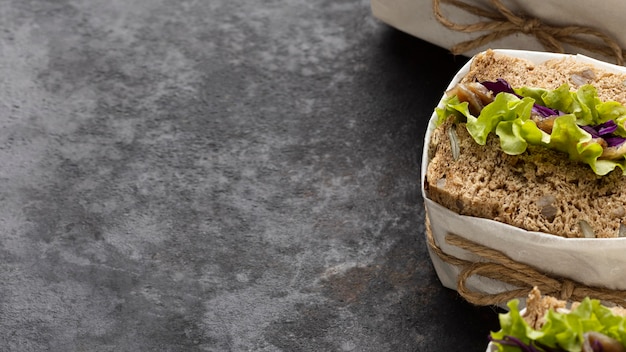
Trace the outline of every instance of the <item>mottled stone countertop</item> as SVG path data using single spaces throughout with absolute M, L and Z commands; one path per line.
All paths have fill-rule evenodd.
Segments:
M 9 0 L 0 2 L 0 282 L 0 351 L 482 351 L 498 317 L 494 309 L 473 307 L 438 282 L 424 244 L 424 216 L 419 181 L 422 140 L 427 120 L 451 75 L 467 60 L 390 28 L 372 18 L 368 0 L 328 1 L 154 0 Z

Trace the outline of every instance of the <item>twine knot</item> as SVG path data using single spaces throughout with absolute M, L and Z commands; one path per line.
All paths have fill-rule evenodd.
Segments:
M 538 287 L 542 293 L 558 297 L 563 300 L 570 300 L 581 301 L 586 297 L 590 297 L 622 306 L 626 306 L 626 291 L 609 289 L 602 287 L 592 287 L 569 279 L 549 276 L 531 266 L 513 260 L 501 252 L 479 244 L 457 235 L 449 233 L 444 237 L 447 244 L 460 248 L 480 257 L 480 261 L 474 262 L 456 257 L 444 252 L 437 244 L 433 236 L 428 217 L 426 217 L 426 235 L 429 249 L 442 260 L 447 263 L 461 268 L 457 280 L 457 292 L 470 303 L 483 306 L 504 304 L 512 299 L 525 297 L 533 287 Z M 492 294 L 475 291 L 468 287 L 467 282 L 472 276 L 481 276 L 508 284 L 516 288 Z
M 457 0 L 433 0 L 433 11 L 436 19 L 443 25 L 452 30 L 466 33 L 483 32 L 487 33 L 476 38 L 456 44 L 449 50 L 455 55 L 464 53 L 482 46 L 494 41 L 520 32 L 525 34 L 534 36 L 547 51 L 562 53 L 566 52 L 561 44 L 566 44 L 609 57 L 613 57 L 618 65 L 624 65 L 624 52 L 616 40 L 608 34 L 590 27 L 573 25 L 567 26 L 558 26 L 547 24 L 536 18 L 518 15 L 513 12 L 504 5 L 501 0 L 490 0 L 493 8 L 483 8 Z M 460 24 L 454 22 L 444 15 L 441 9 L 441 3 L 449 4 L 485 20 L 470 24 Z
M 542 24 L 540 20 L 533 18 L 528 20 L 524 20 L 522 24 L 521 31 L 526 34 L 533 34 L 534 31 L 541 29 Z

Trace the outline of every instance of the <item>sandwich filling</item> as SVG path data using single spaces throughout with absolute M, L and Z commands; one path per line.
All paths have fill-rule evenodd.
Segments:
M 610 308 L 603 306 L 599 300 L 587 298 L 574 304 L 567 310 L 565 302 L 552 297 L 542 296 L 535 287 L 528 297 L 526 310 L 522 313 L 518 307 L 519 300 L 513 300 L 508 303 L 509 313 L 499 315 L 501 330 L 491 333 L 490 340 L 497 346 L 499 351 L 556 352 L 580 351 L 585 352 L 622 352 L 626 351 L 626 319 L 624 315 L 624 310 L 618 307 Z
M 567 83 L 553 90 L 533 87 L 523 87 L 513 88 L 503 78 L 495 81 L 460 83 L 447 92 L 442 105 L 436 109 L 439 125 L 453 115 L 456 122 L 465 123 L 468 131 L 476 143 L 484 146 L 488 136 L 492 131 L 499 137 L 501 149 L 509 155 L 518 155 L 526 151 L 528 145 L 539 145 L 567 154 L 572 160 L 588 164 L 597 175 L 605 175 L 619 167 L 626 175 L 626 107 L 615 101 L 601 101 L 595 88 L 591 84 L 582 85 L 577 91 L 572 91 Z

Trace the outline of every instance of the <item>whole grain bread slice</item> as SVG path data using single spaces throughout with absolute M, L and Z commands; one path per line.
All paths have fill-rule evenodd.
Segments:
M 619 169 L 604 176 L 597 176 L 587 165 L 569 160 L 567 155 L 539 146 L 529 146 L 526 152 L 516 156 L 505 154 L 500 148 L 497 136 L 490 135 L 485 146 L 478 145 L 468 133 L 463 123 L 454 123 L 451 119 L 436 128 L 432 133 L 428 150 L 429 161 L 424 185 L 428 198 L 459 214 L 491 219 L 531 231 L 539 231 L 564 237 L 618 237 L 623 230 L 622 224 L 626 218 L 626 178 Z M 614 100 L 626 105 L 626 76 L 601 70 L 588 63 L 581 63 L 571 59 L 551 60 L 537 66 L 530 61 L 503 55 L 490 50 L 475 57 L 470 70 L 461 82 L 469 82 L 505 78 L 513 87 L 532 86 L 554 89 L 567 82 L 573 90 L 586 83 L 594 84 L 602 100 Z M 456 159 L 452 152 L 451 135 L 457 141 L 460 152 Z

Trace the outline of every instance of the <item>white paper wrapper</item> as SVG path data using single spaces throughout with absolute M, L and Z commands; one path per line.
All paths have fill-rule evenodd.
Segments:
M 626 238 L 597 239 L 579 238 L 565 238 L 544 233 L 527 231 L 495 221 L 479 218 L 459 215 L 428 199 L 424 187 L 428 161 L 427 147 L 437 118 L 433 112 L 425 138 L 421 170 L 422 192 L 424 196 L 427 215 L 430 221 L 432 232 L 437 245 L 446 253 L 462 259 L 474 262 L 478 260 L 475 255 L 453 246 L 448 245 L 445 241 L 445 235 L 452 233 L 482 245 L 498 250 L 518 262 L 533 266 L 541 272 L 557 278 L 567 278 L 592 287 L 602 287 L 619 290 L 626 290 Z M 444 262 L 431 251 L 430 255 L 438 276 L 444 286 L 453 289 L 457 288 L 456 282 L 460 269 Z M 478 277 L 473 277 L 466 283 L 471 290 L 484 293 L 498 293 L 512 288 L 502 282 Z M 567 55 L 540 52 L 509 50 L 495 50 L 507 55 L 528 59 L 537 63 L 550 59 Z M 626 73 L 626 68 L 605 63 L 578 54 L 575 59 L 590 62 L 607 71 Z M 471 59 L 457 74 L 450 83 L 447 89 L 452 88 L 469 70 Z
M 626 13 L 626 2 L 619 0 L 605 0 L 591 3 L 583 0 L 528 0 L 522 1 L 502 0 L 503 4 L 515 13 L 538 19 L 545 23 L 557 26 L 575 25 L 589 27 L 601 31 L 615 39 L 621 48 L 626 48 L 626 33 L 623 29 L 624 13 Z M 460 42 L 473 39 L 486 32 L 464 33 L 447 29 L 434 18 L 432 7 L 432 0 L 371 0 L 371 9 L 374 16 L 380 20 L 400 30 L 444 48 L 449 48 Z M 464 54 L 470 56 L 490 48 L 508 48 L 513 49 L 536 50 L 540 51 L 544 49 L 534 37 L 519 33 L 502 39 L 495 41 Z M 470 24 L 487 20 L 471 14 L 448 4 L 441 4 L 442 11 L 446 17 L 456 23 L 463 24 Z M 465 0 L 465 2 L 487 9 L 492 9 L 493 5 L 487 0 Z M 565 46 L 569 52 L 581 53 L 611 62 L 613 59 L 588 52 Z

